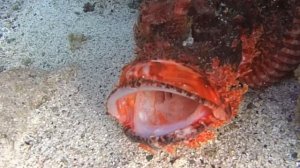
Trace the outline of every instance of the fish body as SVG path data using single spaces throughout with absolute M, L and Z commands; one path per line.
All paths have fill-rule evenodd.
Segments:
M 211 130 L 224 125 L 237 115 L 239 105 L 249 86 L 258 88 L 270 85 L 287 76 L 300 62 L 300 2 L 293 0 L 262 1 L 234 0 L 221 1 L 215 0 L 210 1 L 204 0 L 144 0 L 141 5 L 137 23 L 134 28 L 136 45 L 136 59 L 123 68 L 117 88 L 110 95 L 107 103 L 108 111 L 123 127 L 126 134 L 132 139 L 155 148 L 165 147 L 174 144 L 185 144 L 193 147 L 213 137 Z

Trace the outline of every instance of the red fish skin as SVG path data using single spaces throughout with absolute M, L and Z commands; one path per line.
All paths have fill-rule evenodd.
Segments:
M 295 8 L 290 12 L 294 14 L 291 22 L 292 24 L 283 30 L 283 33 L 279 31 L 282 30 L 284 26 L 281 24 L 283 18 L 279 19 L 277 15 L 272 15 L 266 19 L 270 22 L 270 25 L 266 25 L 262 24 L 255 26 L 251 34 L 242 34 L 241 38 L 243 50 L 242 55 L 242 60 L 240 64 L 238 69 L 239 75 L 239 79 L 247 84 L 252 87 L 257 88 L 267 86 L 279 81 L 287 76 L 299 65 L 300 61 L 300 6 L 298 2 Z

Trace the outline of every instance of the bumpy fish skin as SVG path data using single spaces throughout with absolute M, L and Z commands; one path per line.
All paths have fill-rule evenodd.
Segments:
M 299 65 L 300 61 L 300 7 L 299 2 L 295 3 L 293 10 L 284 9 L 283 11 L 278 8 L 268 12 L 268 14 L 262 15 L 264 19 L 258 24 L 253 25 L 252 32 L 249 34 L 241 34 L 242 48 L 242 59 L 243 58 L 239 66 L 239 79 L 251 86 L 257 88 L 270 85 L 280 80 L 285 77 Z
M 108 111 L 123 127 L 125 132 L 131 139 L 136 140 L 152 147 L 165 147 L 169 145 L 184 144 L 191 147 L 195 147 L 213 137 L 212 128 L 217 128 L 229 122 L 237 113 L 242 97 L 249 87 L 264 87 L 278 81 L 286 76 L 300 64 L 300 2 L 293 0 L 268 0 L 264 1 L 256 0 L 226 0 L 221 2 L 217 0 L 144 0 L 141 5 L 139 18 L 134 28 L 136 45 L 136 59 L 124 67 L 117 88 L 113 91 L 108 100 Z M 140 126 L 134 122 L 138 100 L 136 95 L 127 96 L 117 99 L 120 94 L 137 92 L 143 89 L 156 89 L 165 88 L 170 92 L 185 96 L 203 104 L 203 113 L 201 118 L 194 121 L 187 127 L 162 135 L 153 135 L 149 137 L 137 133 Z

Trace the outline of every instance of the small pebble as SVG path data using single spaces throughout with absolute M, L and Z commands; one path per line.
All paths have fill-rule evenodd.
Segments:
M 147 155 L 146 158 L 147 161 L 149 161 L 153 159 L 153 155 Z
M 91 12 L 95 10 L 95 4 L 97 3 L 92 4 L 89 2 L 87 3 L 85 3 L 83 9 L 84 12 Z
M 293 159 L 297 159 L 298 155 L 298 153 L 297 152 L 293 152 L 291 155 L 291 156 Z

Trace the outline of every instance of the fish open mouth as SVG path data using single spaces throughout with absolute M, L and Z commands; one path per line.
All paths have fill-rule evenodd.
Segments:
M 119 86 L 110 95 L 107 103 L 108 113 L 114 117 L 123 127 L 127 135 L 135 139 L 141 140 L 151 145 L 158 143 L 161 145 L 169 144 L 169 143 L 192 139 L 200 133 L 208 128 L 215 123 L 227 121 L 231 118 L 231 113 L 230 106 L 226 104 L 214 88 L 208 81 L 203 73 L 183 64 L 168 60 L 152 60 L 147 62 L 131 64 L 125 67 L 121 76 Z

